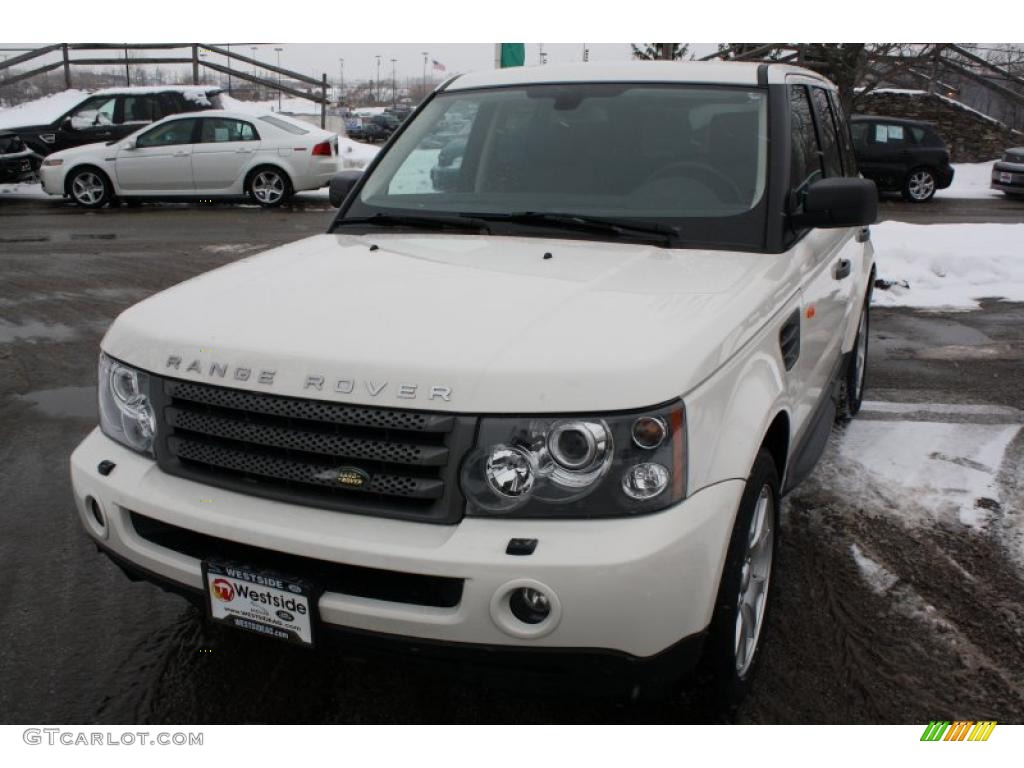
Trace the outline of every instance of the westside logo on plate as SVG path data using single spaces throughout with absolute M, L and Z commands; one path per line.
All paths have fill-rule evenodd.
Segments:
M 235 593 L 233 585 L 228 581 L 221 578 L 216 578 L 211 585 L 211 589 L 216 598 L 223 602 L 230 602 L 234 599 Z

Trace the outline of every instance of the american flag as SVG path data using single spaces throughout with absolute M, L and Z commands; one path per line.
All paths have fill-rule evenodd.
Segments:
M 446 72 L 446 67 L 440 62 L 433 58 L 432 62 L 432 66 L 434 71 L 442 72 Z

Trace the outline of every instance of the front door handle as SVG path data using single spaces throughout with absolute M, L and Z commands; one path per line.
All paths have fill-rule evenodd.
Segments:
M 190 154 L 186 151 L 178 151 L 180 152 L 175 152 L 173 156 L 176 157 L 186 157 Z
M 849 276 L 851 272 L 851 261 L 847 259 L 841 259 L 837 262 L 834 274 L 834 278 L 837 280 L 842 280 Z

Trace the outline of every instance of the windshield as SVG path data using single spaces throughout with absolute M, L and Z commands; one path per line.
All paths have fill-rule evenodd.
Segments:
M 763 243 L 767 150 L 767 91 L 709 86 L 610 83 L 537 85 L 442 93 L 431 101 L 383 157 L 356 199 L 339 220 L 394 219 L 399 216 L 471 216 L 498 223 L 490 231 L 511 228 L 518 234 L 550 234 L 567 216 L 633 227 L 615 230 L 614 237 L 642 237 L 644 228 L 668 227 L 679 236 L 674 244 L 697 244 L 713 247 L 758 247 Z M 610 237 L 609 231 L 573 231 L 569 236 Z M 531 231 L 543 222 L 546 232 Z

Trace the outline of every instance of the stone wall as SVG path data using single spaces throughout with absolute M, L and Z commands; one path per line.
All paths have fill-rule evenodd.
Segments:
M 934 123 L 950 150 L 952 162 L 982 162 L 999 158 L 1006 148 L 1024 145 L 1024 134 L 947 97 L 922 91 L 881 89 L 856 97 L 854 107 L 854 113 L 922 120 Z

